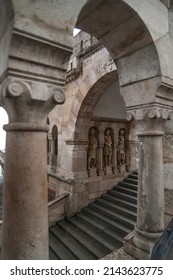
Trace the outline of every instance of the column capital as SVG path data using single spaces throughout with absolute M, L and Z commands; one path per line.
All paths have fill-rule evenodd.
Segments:
M 32 81 L 11 77 L 7 77 L 5 81 L 2 84 L 1 88 L 0 103 L 6 110 L 9 116 L 9 123 L 20 123 L 37 122 L 45 124 L 45 120 L 49 112 L 53 109 L 55 105 L 59 104 L 63 104 L 65 100 L 65 96 L 63 88 L 56 85 L 43 84 L 38 82 Z
M 141 107 L 143 108 L 138 107 L 131 109 L 133 110 L 127 109 L 126 118 L 129 122 L 130 121 L 133 119 L 137 121 L 142 121 L 148 119 L 154 119 L 167 120 L 171 120 L 173 117 L 173 111 L 171 107 L 162 107 L 154 105 L 155 106 Z

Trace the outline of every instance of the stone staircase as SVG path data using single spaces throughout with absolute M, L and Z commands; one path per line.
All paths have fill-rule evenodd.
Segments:
M 106 255 L 122 247 L 123 243 L 123 238 L 132 231 L 136 222 L 137 210 L 137 186 L 138 174 L 136 170 L 134 173 L 130 175 L 112 189 L 85 208 L 79 213 L 72 217 L 56 223 L 56 225 L 51 227 L 49 233 L 50 259 L 71 260 L 84 260 L 101 259 Z

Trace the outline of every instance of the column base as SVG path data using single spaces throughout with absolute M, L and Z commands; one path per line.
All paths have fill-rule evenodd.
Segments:
M 88 175 L 89 177 L 93 177 L 97 176 L 96 168 L 90 168 L 92 169 L 88 169 Z
M 124 238 L 124 243 L 123 247 L 124 251 L 137 259 L 142 260 L 149 260 L 151 259 L 151 255 L 154 244 L 156 243 L 162 234 L 162 232 L 158 233 L 151 233 L 142 231 L 136 228 L 135 229 L 135 230 L 129 234 Z
M 99 177 L 100 176 L 106 175 L 105 174 L 104 170 L 99 170 L 98 173 Z
M 105 166 L 104 169 L 105 175 L 108 175 L 113 174 L 112 170 L 112 166 Z
M 125 165 L 121 165 L 119 166 L 118 167 L 119 173 L 125 173 L 126 171 L 126 166 Z

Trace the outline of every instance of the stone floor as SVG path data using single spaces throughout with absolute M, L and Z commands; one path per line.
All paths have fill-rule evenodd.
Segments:
M 123 248 L 121 248 L 117 250 L 116 251 L 111 253 L 107 255 L 103 258 L 101 259 L 106 260 L 136 260 L 135 258 L 125 252 L 124 252 Z

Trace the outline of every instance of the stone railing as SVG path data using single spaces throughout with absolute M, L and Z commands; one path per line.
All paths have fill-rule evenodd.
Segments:
M 60 196 L 61 197 L 56 198 L 48 203 L 48 213 L 49 227 L 55 224 L 56 222 L 64 219 L 66 213 L 67 201 L 70 193 L 66 192 L 65 193 Z

